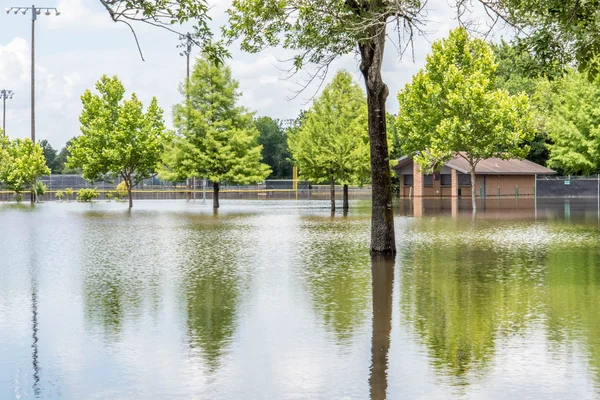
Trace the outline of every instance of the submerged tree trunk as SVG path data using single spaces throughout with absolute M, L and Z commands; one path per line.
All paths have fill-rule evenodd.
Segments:
M 130 210 L 133 206 L 132 189 L 132 182 L 131 177 L 126 177 L 125 180 L 127 190 L 128 194 L 129 208 Z
M 349 208 L 348 188 L 348 187 L 347 183 L 346 185 L 345 183 L 343 186 L 343 210 L 347 211 Z
M 475 211 L 477 207 L 476 202 L 476 180 L 475 167 L 474 165 L 471 169 L 471 189 L 472 203 L 472 207 L 473 211 Z
M 218 209 L 219 207 L 219 183 L 217 182 L 213 182 L 213 209 Z
M 392 203 L 392 191 L 386 128 L 386 112 L 385 105 L 389 92 L 387 86 L 383 81 L 381 73 L 382 62 L 386 37 L 385 20 L 373 27 L 373 38 L 371 42 L 359 45 L 361 56 L 360 69 L 364 77 L 367 91 L 368 111 L 368 124 L 370 144 L 370 155 L 372 187 L 371 253 L 395 254 L 396 252 Z
M 335 199 L 335 182 L 332 175 L 331 177 L 330 175 L 330 195 L 331 207 L 331 211 L 334 212 L 336 208 Z

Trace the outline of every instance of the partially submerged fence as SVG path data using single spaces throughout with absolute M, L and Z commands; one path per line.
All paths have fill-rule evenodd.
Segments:
M 277 180 L 267 180 L 261 183 L 252 185 L 239 185 L 224 183 L 220 184 L 220 198 L 227 199 L 328 199 L 330 191 L 329 185 L 312 185 L 304 181 L 295 181 L 291 179 L 281 179 Z M 141 181 L 133 190 L 133 199 L 184 199 L 193 200 L 212 199 L 213 183 L 207 180 L 191 179 L 189 181 L 173 182 L 166 181 L 156 177 Z M 69 188 L 74 191 L 73 200 L 79 190 L 85 188 L 96 188 L 100 195 L 100 199 L 108 199 L 107 194 L 114 195 L 115 187 L 123 180 L 119 178 L 112 182 L 88 182 L 79 175 L 49 175 L 40 179 L 48 188 L 43 200 L 53 200 L 57 191 L 64 191 Z M 369 187 L 351 187 L 348 194 L 352 199 L 368 197 L 371 192 Z M 14 193 L 0 187 L 0 201 L 11 201 L 15 198 Z M 336 186 L 336 197 L 342 198 L 342 186 Z M 29 192 L 23 192 L 23 201 L 29 201 Z
M 600 197 L 600 174 L 596 176 L 546 176 L 538 177 L 536 184 L 536 192 L 538 197 Z

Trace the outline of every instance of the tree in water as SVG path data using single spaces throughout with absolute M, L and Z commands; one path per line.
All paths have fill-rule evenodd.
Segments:
M 317 66 L 311 75 L 310 81 L 323 78 L 332 62 L 340 56 L 358 51 L 360 58 L 360 70 L 364 78 L 367 95 L 372 193 L 371 252 L 396 254 L 392 202 L 391 174 L 386 127 L 386 102 L 389 92 L 381 73 L 388 24 L 395 24 L 400 39 L 407 38 L 407 42 L 399 43 L 400 48 L 405 49 L 422 25 L 426 16 L 424 1 L 402 0 L 394 1 L 380 0 L 286 0 L 265 2 L 261 0 L 235 0 L 229 10 L 229 27 L 224 30 L 230 40 L 241 39 L 241 49 L 255 54 L 267 47 L 282 46 L 295 52 L 292 71 L 298 71 L 310 65 Z
M 163 151 L 163 145 L 169 135 L 165 128 L 162 116 L 163 112 L 154 97 L 144 113 L 143 105 L 134 92 L 130 100 L 123 100 L 125 89 L 117 77 L 104 76 L 95 84 L 99 95 L 88 90 L 82 95 L 83 110 L 80 118 L 82 135 L 72 140 L 69 150 L 71 154 L 67 164 L 67 168 L 81 168 L 83 177 L 92 182 L 101 180 L 112 181 L 119 175 L 126 184 L 129 201 L 129 208 L 133 207 L 132 189 L 143 180 L 156 175 L 155 169 Z
M 30 139 L 18 139 L 11 140 L 2 134 L 2 130 L 0 128 L 0 182 L 4 184 L 8 189 L 15 192 L 18 202 L 22 197 L 22 192 L 29 188 L 31 191 L 31 205 L 36 201 L 35 183 L 38 178 L 45 175 L 49 175 L 51 171 L 46 164 L 42 147 L 38 144 L 33 143 Z
M 261 146 L 257 144 L 259 133 L 253 122 L 252 113 L 236 104 L 240 96 L 238 89 L 238 82 L 232 78 L 230 68 L 216 65 L 206 58 L 199 58 L 195 63 L 186 97 L 182 103 L 175 105 L 173 112 L 174 124 L 179 132 L 164 154 L 163 165 L 160 174 L 164 179 L 173 180 L 197 176 L 205 177 L 213 182 L 213 208 L 219 208 L 219 190 L 221 181 L 242 184 L 249 184 L 263 181 L 272 171 L 269 167 L 261 162 Z M 181 85 L 180 92 L 186 96 L 186 85 Z
M 367 121 L 367 110 L 364 92 L 353 80 L 351 75 L 345 71 L 340 71 L 315 101 L 311 109 L 306 113 L 305 120 L 300 129 L 289 137 L 289 146 L 302 178 L 316 183 L 327 182 L 330 186 L 331 210 L 335 212 L 335 182 L 343 184 L 343 207 L 346 211 L 349 207 L 348 196 L 348 186 L 366 182 L 369 178 L 369 143 Z
M 494 78 L 496 65 L 491 47 L 483 40 L 470 38 L 463 27 L 450 32 L 449 38 L 434 42 L 432 54 L 428 55 L 426 65 L 398 95 L 400 107 L 397 122 L 400 129 L 405 133 L 403 153 L 412 155 L 423 170 L 428 172 L 438 169 L 447 161 L 457 155 L 465 159 L 470 165 L 472 206 L 476 210 L 476 167 L 480 161 L 493 157 L 505 159 L 526 157 L 530 149 L 526 143 L 534 138 L 534 123 L 528 97 L 524 94 L 512 96 L 505 90 L 496 89 Z

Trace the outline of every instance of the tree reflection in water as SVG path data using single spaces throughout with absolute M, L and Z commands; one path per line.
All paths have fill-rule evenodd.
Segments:
M 390 343 L 390 337 L 392 321 L 392 314 L 394 267 L 395 261 L 393 257 L 379 256 L 373 256 L 371 260 L 373 309 L 372 330 L 371 361 L 370 375 L 369 380 L 371 399 L 376 400 L 386 399 L 386 395 L 388 383 L 388 354 Z
M 442 377 L 450 377 L 453 384 L 460 387 L 472 383 L 475 376 L 483 376 L 490 371 L 499 342 L 528 335 L 534 330 L 543 329 L 552 347 L 580 343 L 587 349 L 591 369 L 596 373 L 596 380 L 600 383 L 600 330 L 597 325 L 600 320 L 600 249 L 592 244 L 600 238 L 598 233 L 579 228 L 546 225 L 537 232 L 549 238 L 534 237 L 526 226 L 506 226 L 505 230 L 485 224 L 464 224 L 440 219 L 414 225 L 406 246 L 401 252 L 402 263 L 400 300 L 402 319 L 410 326 L 427 349 L 432 364 Z M 565 351 L 556 349 L 553 354 L 562 355 Z

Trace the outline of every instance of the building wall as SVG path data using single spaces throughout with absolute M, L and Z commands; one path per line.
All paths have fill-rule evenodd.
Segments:
M 486 175 L 485 180 L 485 187 L 484 196 L 489 197 L 498 196 L 498 188 L 500 188 L 500 196 L 515 196 L 517 185 L 519 196 L 533 196 L 535 193 L 535 177 L 531 175 L 518 176 L 514 175 Z M 441 186 L 439 181 L 433 181 L 433 186 L 422 186 L 422 194 L 413 188 L 412 193 L 413 197 L 426 197 L 430 198 L 441 197 L 447 198 L 452 196 L 452 186 Z M 471 186 L 458 186 L 459 192 L 461 198 L 471 198 Z M 479 198 L 481 193 L 481 188 L 484 184 L 484 176 L 479 174 L 476 178 L 476 194 Z M 400 188 L 400 194 L 404 197 L 409 197 L 411 193 L 411 187 L 403 185 Z M 413 178 L 416 183 L 420 178 L 416 176 Z

